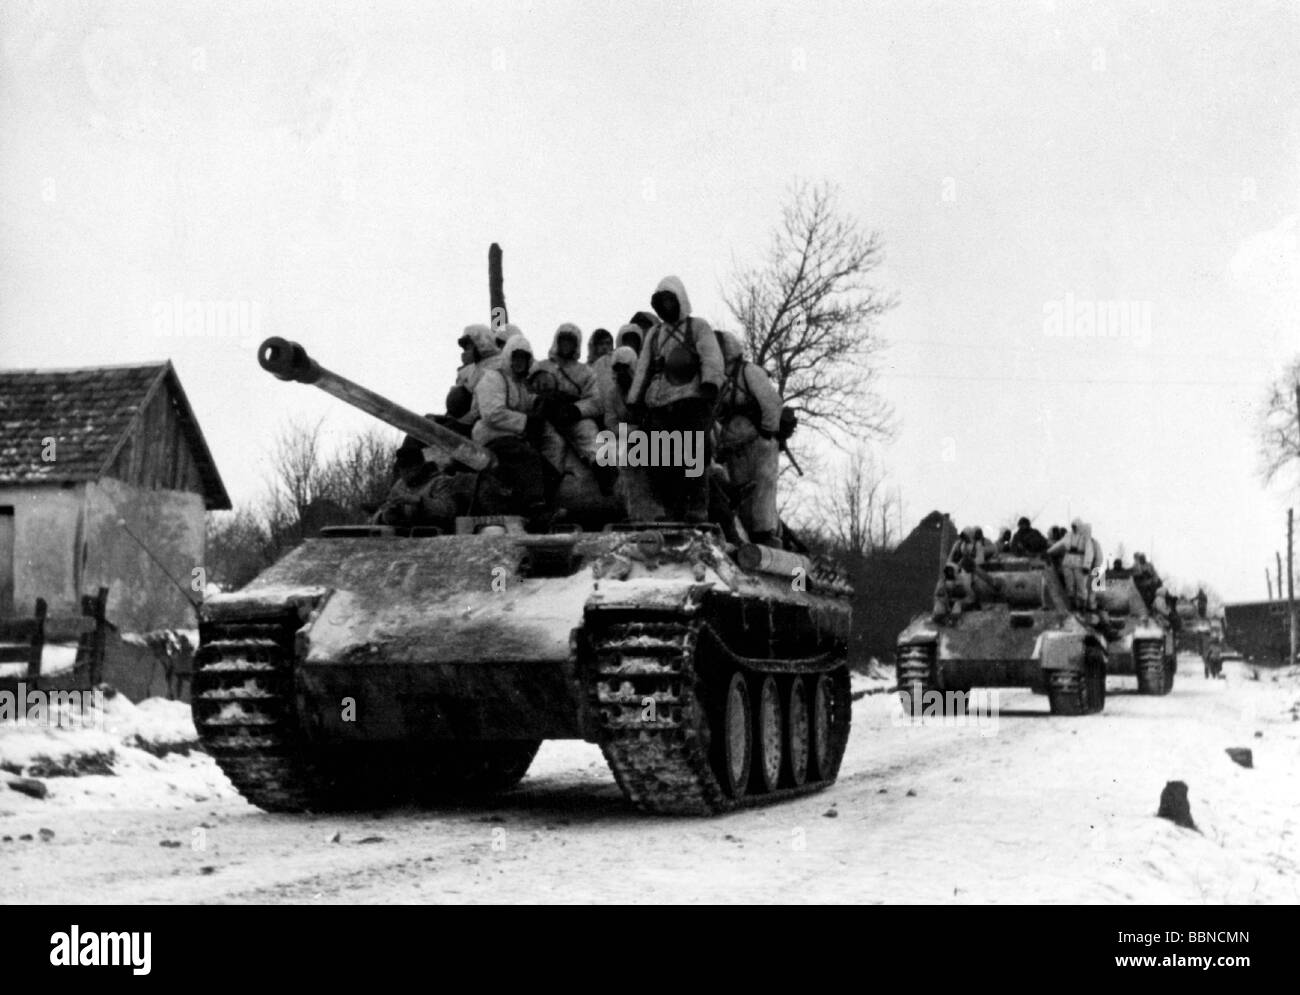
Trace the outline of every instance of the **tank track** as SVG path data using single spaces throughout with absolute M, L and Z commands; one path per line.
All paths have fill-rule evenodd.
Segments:
M 1104 659 L 1099 659 L 1097 653 L 1090 649 L 1085 659 L 1085 671 L 1061 670 L 1048 671 L 1046 680 L 1050 711 L 1052 715 L 1075 716 L 1098 714 L 1104 710 L 1106 692 Z
M 1139 693 L 1153 695 L 1164 695 L 1169 693 L 1172 683 L 1169 670 L 1164 657 L 1162 644 L 1156 640 L 1144 639 L 1135 641 L 1133 651 Z
M 293 674 L 294 636 L 300 623 L 296 609 L 286 609 L 281 613 L 221 623 L 206 623 L 196 658 L 191 710 L 203 745 L 239 792 L 256 806 L 272 812 L 295 812 L 315 807 L 328 800 L 321 794 L 320 773 L 304 760 L 293 705 Z
M 487 741 L 414 747 L 397 744 L 370 744 L 328 749 L 311 742 L 302 734 L 295 705 L 294 670 L 294 639 L 301 622 L 296 609 L 290 608 L 278 615 L 243 618 L 236 622 L 206 623 L 196 665 L 191 709 L 203 744 L 240 793 L 256 806 L 271 812 L 366 810 L 409 801 L 430 805 L 456 796 L 484 794 L 507 789 L 524 777 L 541 741 Z
M 696 617 L 670 615 L 656 622 L 620 622 L 588 613 L 586 630 L 590 653 L 587 668 L 587 703 L 599 744 L 621 790 L 638 808 L 659 814 L 710 815 L 744 807 L 770 804 L 825 788 L 835 781 L 848 737 L 851 715 L 847 668 L 828 657 L 811 660 L 755 660 L 731 654 L 714 629 Z M 826 776 L 794 787 L 787 776 L 776 790 L 730 798 L 713 768 L 711 728 L 716 721 L 718 699 L 737 668 L 749 678 L 777 674 L 784 702 L 795 673 L 814 678 L 826 673 L 832 677 L 830 753 Z M 702 658 L 701 646 L 715 651 Z
M 924 693 L 935 688 L 933 668 L 936 649 L 933 643 L 904 645 L 898 653 L 896 674 L 900 699 L 905 714 L 920 714 Z

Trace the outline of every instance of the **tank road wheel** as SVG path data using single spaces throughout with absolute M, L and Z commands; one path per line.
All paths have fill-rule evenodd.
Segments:
M 810 658 L 749 659 L 733 651 L 712 622 L 687 618 L 678 621 L 628 622 L 613 612 L 610 625 L 588 607 L 586 616 L 591 654 L 583 670 L 594 735 L 626 799 L 646 810 L 673 815 L 708 815 L 750 805 L 771 804 L 783 798 L 828 787 L 837 776 L 852 722 L 849 674 L 841 653 Z M 651 692 L 673 707 L 663 709 L 653 723 L 642 717 L 641 696 Z M 636 696 L 612 694 L 613 681 L 627 682 L 629 676 L 638 681 Z
M 737 672 L 732 675 L 723 698 L 715 758 L 715 766 L 723 788 L 729 797 L 738 799 L 744 797 L 751 773 L 753 723 L 751 713 L 748 684 L 743 674 Z
M 813 688 L 812 703 L 812 742 L 813 778 L 821 780 L 833 780 L 837 774 L 847 740 L 851 716 L 851 700 L 847 668 L 841 668 L 832 674 L 823 674 L 817 677 Z
M 1143 640 L 1135 642 L 1133 649 L 1139 694 L 1164 695 L 1169 692 L 1171 683 L 1171 672 L 1166 661 L 1161 643 L 1155 640 Z
M 791 684 L 788 695 L 786 712 L 787 744 L 786 754 L 788 783 L 797 787 L 803 785 L 807 780 L 811 745 L 811 727 L 807 692 L 804 680 L 796 675 Z
M 783 741 L 784 737 L 782 704 L 775 677 L 769 675 L 763 678 L 755 698 L 754 765 L 754 790 L 763 793 L 774 791 L 778 787 L 783 766 Z

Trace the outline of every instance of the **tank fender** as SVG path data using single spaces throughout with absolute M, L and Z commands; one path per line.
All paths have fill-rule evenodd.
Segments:
M 1046 670 L 1083 670 L 1085 652 L 1085 644 L 1091 640 L 1095 645 L 1096 641 L 1081 633 L 1071 632 L 1043 632 L 1039 638 L 1036 654 L 1040 661 L 1041 667 Z

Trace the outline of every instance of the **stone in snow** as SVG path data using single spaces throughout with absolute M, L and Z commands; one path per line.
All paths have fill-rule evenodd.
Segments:
M 1186 783 L 1181 781 L 1169 781 L 1165 786 L 1161 794 L 1157 816 L 1167 819 L 1184 828 L 1195 830 L 1199 832 L 1191 816 Z
M 7 781 L 8 785 L 11 789 L 38 799 L 45 799 L 48 795 L 48 789 L 42 781 L 32 778 L 15 778 Z

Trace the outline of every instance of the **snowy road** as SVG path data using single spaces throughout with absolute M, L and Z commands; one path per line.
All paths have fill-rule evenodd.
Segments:
M 1240 664 L 1227 664 L 1228 681 L 1203 680 L 1198 656 L 1184 656 L 1175 692 L 1166 698 L 1139 697 L 1131 679 L 1113 678 L 1104 715 L 1071 719 L 1049 718 L 1044 697 L 1004 693 L 996 726 L 910 727 L 900 724 L 893 694 L 871 695 L 855 703 L 853 732 L 838 783 L 826 792 L 782 805 L 707 820 L 650 818 L 628 810 L 596 748 L 580 743 L 547 743 L 519 788 L 487 808 L 340 817 L 267 816 L 235 797 L 206 756 L 170 757 L 147 770 L 123 775 L 49 779 L 51 797 L 41 801 L 0 790 L 0 879 L 0 900 L 12 902 L 937 902 L 1299 902 L 1300 680 L 1266 673 L 1256 682 Z M 1153 817 L 1162 788 L 1169 779 L 1187 781 L 1197 833 Z M 1253 749 L 1253 770 L 1231 762 L 1226 747 Z

